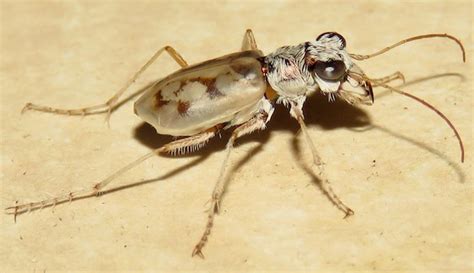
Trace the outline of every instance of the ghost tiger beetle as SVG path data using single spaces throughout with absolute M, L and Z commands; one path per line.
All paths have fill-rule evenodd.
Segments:
M 275 104 L 281 103 L 288 107 L 290 114 L 299 124 L 307 144 L 312 153 L 312 167 L 320 179 L 322 188 L 335 205 L 348 216 L 353 214 L 352 210 L 341 201 L 331 188 L 324 172 L 324 166 L 308 133 L 304 120 L 302 108 L 307 96 L 319 91 L 328 96 L 331 101 L 338 97 L 351 104 L 371 104 L 375 101 L 372 87 L 380 86 L 409 97 L 428 107 L 444 119 L 454 132 L 461 148 L 461 161 L 464 161 L 464 149 L 460 135 L 450 121 L 440 112 L 426 101 L 386 84 L 396 79 L 405 80 L 400 72 L 381 78 L 369 78 L 353 60 L 361 61 L 382 54 L 395 47 L 414 40 L 439 37 L 451 39 L 460 46 L 465 62 L 465 51 L 460 41 L 449 34 L 431 34 L 416 36 L 401 41 L 370 55 L 349 54 L 346 50 L 346 41 L 339 33 L 327 32 L 320 35 L 314 40 L 291 46 L 280 47 L 274 52 L 266 56 L 258 49 L 252 30 L 247 30 L 244 37 L 241 51 L 190 66 L 176 50 L 169 46 L 161 48 L 152 57 L 117 93 L 104 104 L 78 109 L 59 109 L 27 103 L 24 109 L 68 115 L 86 115 L 106 112 L 108 122 L 112 109 L 118 106 L 118 99 L 127 89 L 165 50 L 182 68 L 161 80 L 156 81 L 134 105 L 135 113 L 156 129 L 157 133 L 181 137 L 139 158 L 88 189 L 77 191 L 36 202 L 19 204 L 6 208 L 6 213 L 13 214 L 16 219 L 17 214 L 70 201 L 86 196 L 99 195 L 112 180 L 152 156 L 165 153 L 180 154 L 198 150 L 220 131 L 234 128 L 226 146 L 225 155 L 216 184 L 211 196 L 210 207 L 204 232 L 191 254 L 203 257 L 202 250 L 206 243 L 211 232 L 215 215 L 219 212 L 221 199 L 225 188 L 225 172 L 229 164 L 229 157 L 237 138 L 265 128 L 273 113 Z

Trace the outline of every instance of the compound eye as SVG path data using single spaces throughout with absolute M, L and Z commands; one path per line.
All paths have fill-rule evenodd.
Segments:
M 321 79 L 329 81 L 338 81 L 342 79 L 345 75 L 346 73 L 346 68 L 344 62 L 339 60 L 332 60 L 334 61 L 329 61 L 325 62 L 321 61 L 316 61 L 313 66 L 312 69 Z

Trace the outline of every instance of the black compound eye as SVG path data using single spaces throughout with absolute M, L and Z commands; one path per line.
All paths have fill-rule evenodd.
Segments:
M 342 79 L 345 75 L 346 73 L 346 68 L 344 62 L 339 60 L 332 60 L 334 61 L 329 61 L 325 62 L 321 61 L 316 61 L 313 66 L 312 69 L 321 79 L 329 81 L 338 81 Z

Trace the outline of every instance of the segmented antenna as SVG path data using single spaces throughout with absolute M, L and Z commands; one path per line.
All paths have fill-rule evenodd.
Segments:
M 350 54 L 349 53 L 350 57 L 356 60 L 365 60 L 382 54 L 394 48 L 409 42 L 416 40 L 431 38 L 437 38 L 437 37 L 450 39 L 454 41 L 458 44 L 461 49 L 463 57 L 463 62 L 466 62 L 466 57 L 465 50 L 460 40 L 455 37 L 448 34 L 424 34 L 426 35 L 421 35 L 408 38 L 394 44 L 374 53 L 368 55 Z

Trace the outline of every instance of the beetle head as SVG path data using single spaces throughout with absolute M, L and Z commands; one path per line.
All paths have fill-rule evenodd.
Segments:
M 346 44 L 344 37 L 337 33 L 333 32 L 327 32 L 318 36 L 315 42 L 306 42 L 305 62 L 319 89 L 323 94 L 327 94 L 330 100 L 334 100 L 336 96 L 341 98 L 352 104 L 359 103 L 372 104 L 374 100 L 371 84 L 367 81 L 364 73 L 352 60 L 345 48 Z
M 337 95 L 350 103 L 360 103 L 371 104 L 373 101 L 373 95 L 370 83 L 364 80 L 365 76 L 361 69 L 353 63 L 351 58 L 345 49 L 346 43 L 344 38 L 339 34 L 332 32 L 327 32 L 322 34 L 314 41 L 303 43 L 296 46 L 290 46 L 282 47 L 265 57 L 264 61 L 265 73 L 268 81 L 271 86 L 277 93 L 282 101 L 291 100 L 301 96 L 306 96 L 319 89 L 323 94 L 327 94 L 330 100 L 334 100 Z

